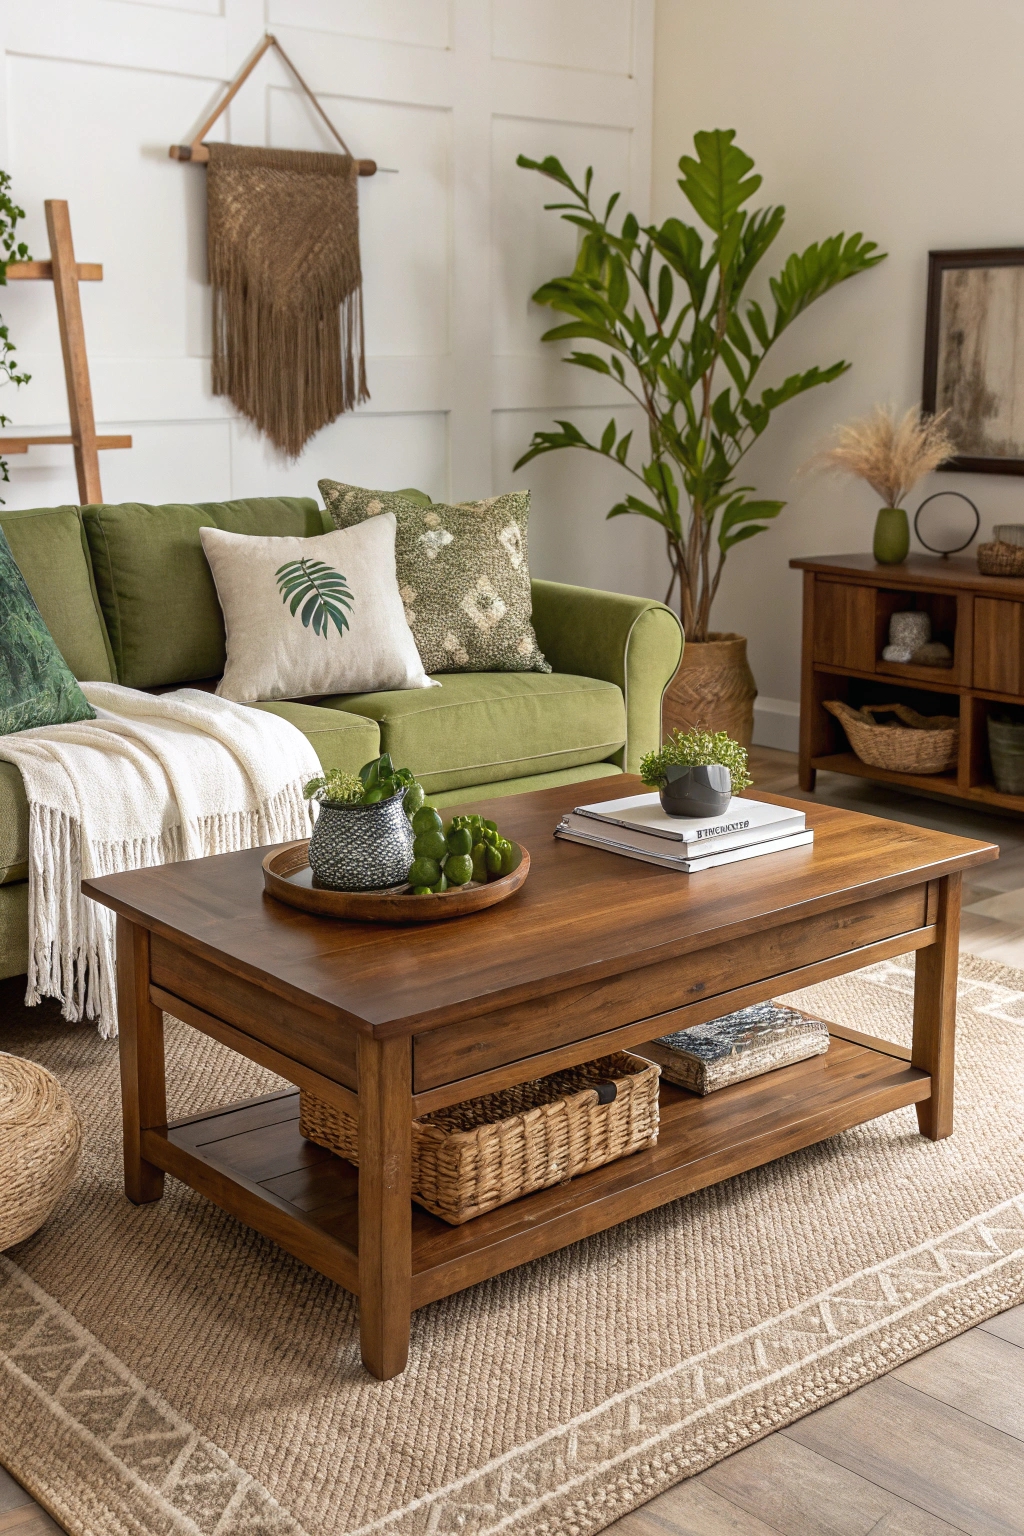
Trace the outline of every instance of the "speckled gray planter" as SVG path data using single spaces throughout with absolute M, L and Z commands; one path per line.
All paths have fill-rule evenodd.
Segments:
M 404 883 L 412 858 L 414 835 L 403 806 L 404 790 L 388 799 L 371 805 L 321 805 L 310 842 L 309 861 L 315 884 L 327 889 L 353 891 L 385 889 Z

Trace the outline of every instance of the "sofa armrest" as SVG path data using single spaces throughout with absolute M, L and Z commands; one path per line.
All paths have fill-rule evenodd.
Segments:
M 640 757 L 661 745 L 661 700 L 680 663 L 683 649 L 683 631 L 677 615 L 665 605 L 652 600 L 540 580 L 532 580 L 533 622 L 539 645 L 555 671 L 612 681 L 622 690 L 626 706 L 627 740 L 616 759 L 626 772 L 638 772 Z

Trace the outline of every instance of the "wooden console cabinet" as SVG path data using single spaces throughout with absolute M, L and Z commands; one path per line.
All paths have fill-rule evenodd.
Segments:
M 838 771 L 923 792 L 1024 812 L 1024 796 L 1005 795 L 996 790 L 989 759 L 986 722 L 991 707 L 1024 704 L 1024 579 L 982 576 L 972 555 L 941 557 L 915 553 L 899 566 L 878 565 L 869 553 L 795 559 L 789 563 L 804 573 L 799 783 L 811 791 L 818 769 Z M 865 765 L 854 755 L 839 722 L 823 706 L 824 700 L 842 699 L 854 705 L 903 701 L 925 714 L 959 715 L 961 728 L 957 768 L 938 775 L 903 774 Z M 940 668 L 883 662 L 891 614 L 909 608 L 930 612 L 934 639 L 945 641 L 953 653 L 952 667 Z

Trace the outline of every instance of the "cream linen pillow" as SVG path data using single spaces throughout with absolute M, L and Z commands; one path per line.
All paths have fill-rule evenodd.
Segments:
M 200 530 L 204 551 L 212 572 L 225 621 L 227 661 L 217 694 L 238 703 L 336 694 L 431 687 L 407 621 L 397 583 L 395 559 L 396 517 L 390 515 L 346 529 L 311 537 L 266 537 L 242 535 L 206 526 Z

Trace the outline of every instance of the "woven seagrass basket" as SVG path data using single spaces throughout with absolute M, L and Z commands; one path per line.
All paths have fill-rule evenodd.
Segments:
M 977 560 L 979 571 L 983 574 L 998 576 L 1024 576 L 1024 546 L 998 540 L 979 545 L 977 549 Z
M 55 1077 L 35 1062 L 0 1051 L 0 1251 L 22 1241 L 42 1226 L 73 1180 L 77 1168 L 81 1144 L 81 1123 L 71 1098 Z
M 656 1143 L 659 1129 L 659 1066 L 625 1053 L 616 1053 L 574 1068 L 434 1112 L 413 1121 L 412 1194 L 418 1203 L 450 1224 L 460 1224 L 523 1195 L 559 1183 Z M 354 1164 L 358 1161 L 357 1121 L 304 1089 L 300 1095 L 300 1133 Z
M 904 704 L 866 705 L 857 711 L 842 701 L 824 701 L 824 707 L 841 722 L 856 756 L 867 765 L 912 774 L 936 774 L 956 765 L 959 743 L 959 720 L 954 717 L 939 716 L 925 717 Z M 895 714 L 903 725 L 880 725 L 874 719 L 874 714 Z

